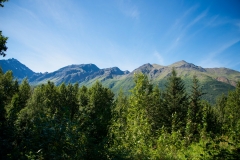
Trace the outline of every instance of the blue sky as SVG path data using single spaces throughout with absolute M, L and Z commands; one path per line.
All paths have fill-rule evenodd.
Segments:
M 133 1 L 129 0 L 10 0 L 4 4 L 4 8 L 0 8 L 0 28 L 5 36 L 9 37 L 7 44 L 8 47 L 6 59 L 11 58 L 15 58 L 36 72 L 51 72 L 67 65 L 74 64 L 84 64 L 91 63 L 95 64 L 100 68 L 104 68 L 117 66 L 122 70 L 132 70 L 146 63 L 165 65 L 171 64 L 177 61 L 184 60 L 203 67 L 225 67 L 234 69 L 240 71 L 240 0 L 202 0 L 198 1 L 190 0 L 137 0 Z

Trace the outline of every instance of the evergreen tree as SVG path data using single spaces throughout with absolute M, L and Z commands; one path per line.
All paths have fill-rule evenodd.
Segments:
M 173 68 L 172 73 L 168 79 L 165 90 L 163 93 L 163 106 L 164 106 L 162 114 L 164 122 L 163 123 L 166 128 L 168 132 L 174 131 L 181 130 L 186 126 L 186 121 L 188 106 L 188 98 L 187 93 L 186 93 L 184 84 L 180 77 L 177 77 L 177 73 L 176 72 Z
M 229 132 L 235 141 L 239 143 L 240 139 L 240 115 L 240 82 L 238 82 L 234 91 L 231 91 L 229 92 L 226 104 L 226 108 L 225 115 L 227 118 L 227 123 L 229 128 L 228 129 Z
M 149 96 L 150 99 L 148 101 L 147 110 L 149 121 L 149 122 L 151 125 L 151 131 L 154 136 L 157 136 L 157 132 L 161 129 L 164 124 L 163 123 L 164 120 L 163 119 L 162 113 L 163 109 L 163 100 L 162 98 L 160 89 L 156 86 L 157 87 L 154 87 L 153 91 Z
M 200 132 L 203 125 L 202 122 L 202 114 L 203 108 L 201 104 L 201 97 L 203 94 L 200 88 L 199 82 L 196 76 L 193 76 L 193 84 L 191 90 L 190 102 L 188 110 L 187 124 L 186 129 L 186 137 L 187 135 L 190 141 L 194 140 L 197 141 L 198 141 L 200 137 Z
M 202 129 L 202 133 L 207 134 L 213 137 L 215 136 L 213 135 L 217 135 L 220 131 L 221 126 L 220 125 L 218 121 L 216 113 L 215 113 L 213 108 L 208 102 L 204 101 L 202 101 L 202 104 L 201 104 L 203 108 L 202 113 L 202 122 L 203 126 Z
M 220 134 L 225 134 L 226 132 L 229 128 L 228 123 L 227 125 L 227 121 L 228 117 L 225 115 L 227 115 L 226 111 L 227 95 L 226 97 L 223 93 L 221 96 L 217 98 L 216 103 L 214 107 L 214 111 L 218 118 L 218 121 L 221 126 L 220 130 Z

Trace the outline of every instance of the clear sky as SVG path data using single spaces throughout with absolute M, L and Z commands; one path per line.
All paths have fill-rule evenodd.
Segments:
M 104 68 L 117 66 L 122 70 L 132 70 L 146 63 L 166 65 L 182 60 L 204 67 L 225 67 L 234 69 L 240 71 L 240 0 L 200 0 L 196 1 L 192 0 L 10 0 L 4 4 L 4 8 L 0 8 L 0 28 L 3 32 L 3 35 L 9 37 L 7 44 L 8 48 L 6 59 L 11 58 L 15 58 L 36 72 L 51 72 L 67 65 L 74 64 L 84 64 L 91 63 L 95 64 L 100 68 Z

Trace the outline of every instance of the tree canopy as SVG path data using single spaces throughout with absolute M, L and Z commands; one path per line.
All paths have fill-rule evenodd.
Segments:
M 58 86 L 51 82 L 34 87 L 31 87 L 26 79 L 20 84 L 14 79 L 11 71 L 4 73 L 0 70 L 0 155 L 1 159 L 239 159 L 240 139 L 240 120 L 239 116 L 240 82 L 238 83 L 235 91 L 231 91 L 228 95 L 224 95 L 219 98 L 215 105 L 211 105 L 201 99 L 202 93 L 200 84 L 194 75 L 191 88 L 189 94 L 185 89 L 185 85 L 174 69 L 169 77 L 163 90 L 159 90 L 158 87 L 153 85 L 146 75 L 140 73 L 135 75 L 135 86 L 130 92 L 129 96 L 124 95 L 122 91 L 114 98 L 114 93 L 99 82 L 97 82 L 88 88 L 77 84 L 62 84 Z
M 1 56 L 5 57 L 6 55 L 5 50 L 6 52 L 7 48 L 6 46 L 7 40 L 8 38 L 3 36 L 2 33 L 2 31 L 0 31 L 0 56 Z M 9 0 L 0 0 L 0 7 L 4 7 L 3 3 Z

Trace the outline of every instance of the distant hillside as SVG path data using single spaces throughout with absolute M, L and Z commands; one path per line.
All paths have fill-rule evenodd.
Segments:
M 107 79 L 112 78 L 118 76 L 124 75 L 130 73 L 127 71 L 122 71 L 118 68 L 116 67 L 103 69 L 99 69 L 96 65 L 92 64 L 82 64 L 78 65 L 69 65 L 51 73 L 46 73 L 38 75 L 35 75 L 29 78 L 30 83 L 34 84 L 35 85 L 43 83 L 45 83 L 48 81 L 52 81 L 56 83 L 56 84 L 60 84 L 64 82 L 67 83 L 77 83 L 75 82 L 81 83 L 86 81 L 90 81 L 93 79 L 98 78 L 103 78 Z
M 77 82 L 81 85 L 91 86 L 96 80 L 100 81 L 103 85 L 108 87 L 112 89 L 114 93 L 118 93 L 121 87 L 125 93 L 128 94 L 130 89 L 133 88 L 134 84 L 133 77 L 135 73 L 141 72 L 147 75 L 152 82 L 153 83 L 163 89 L 168 77 L 171 73 L 172 69 L 174 67 L 178 74 L 184 81 L 188 90 L 188 92 L 191 87 L 191 81 L 193 76 L 196 75 L 201 83 L 203 92 L 207 93 L 203 98 L 211 102 L 215 101 L 216 97 L 222 94 L 227 94 L 229 90 L 233 90 L 235 87 L 237 81 L 240 81 L 240 72 L 233 70 L 225 68 L 204 68 L 185 61 L 180 61 L 168 66 L 164 66 L 156 64 L 145 64 L 137 68 L 133 72 L 126 71 L 122 71 L 117 67 L 107 68 L 103 69 L 99 69 L 96 65 L 92 64 L 69 65 L 58 70 L 50 73 L 35 73 L 15 59 L 11 59 L 7 60 L 1 60 L 0 63 L 3 69 L 3 71 L 12 70 L 15 77 L 21 79 L 27 76 L 31 85 L 36 85 L 48 82 L 46 81 L 51 81 L 58 85 L 62 83 L 73 83 Z

